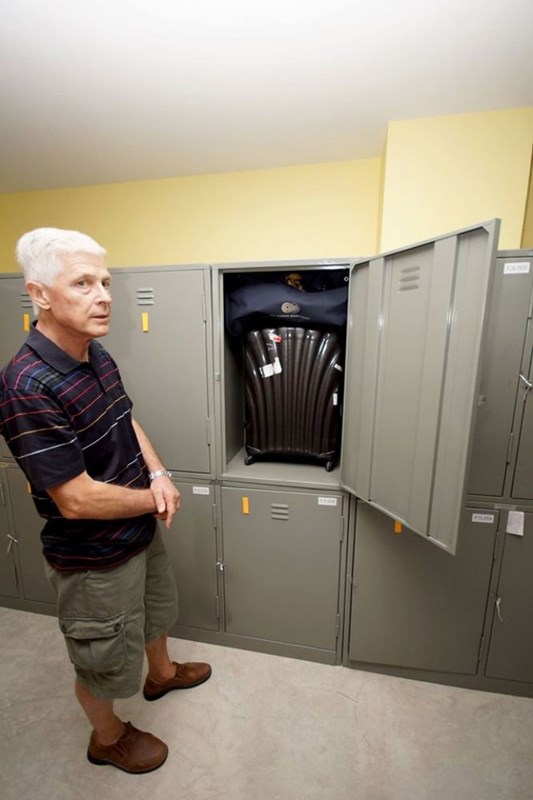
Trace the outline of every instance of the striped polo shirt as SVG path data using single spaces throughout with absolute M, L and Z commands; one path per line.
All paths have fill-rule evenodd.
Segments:
M 0 430 L 11 452 L 28 479 L 37 511 L 46 521 L 41 534 L 44 556 L 54 568 L 61 570 L 107 569 L 117 566 L 148 546 L 154 534 L 157 520 L 150 514 L 127 519 L 107 520 L 71 520 L 64 518 L 46 490 L 67 481 L 86 471 L 93 479 L 132 488 L 148 488 L 148 473 L 132 423 L 132 404 L 123 387 L 117 365 L 98 340 L 90 344 L 88 362 L 80 362 L 63 351 L 33 326 L 23 347 L 0 374 Z

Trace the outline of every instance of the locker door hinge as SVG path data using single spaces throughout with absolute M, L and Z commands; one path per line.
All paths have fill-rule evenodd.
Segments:
M 337 614 L 336 617 L 335 634 L 335 638 L 338 638 L 340 633 L 340 614 Z
M 217 507 L 216 503 L 213 503 L 212 507 L 213 519 L 213 526 L 215 530 L 218 528 L 218 522 Z
M 206 419 L 207 441 L 207 445 L 210 446 L 211 444 L 211 422 L 209 417 L 207 418 Z
M 207 322 L 206 303 L 206 299 L 205 292 L 202 292 L 202 312 L 203 322 L 205 323 Z
M 345 526 L 345 517 L 341 515 L 340 520 L 340 542 L 343 542 L 344 538 Z
M 2 484 L 0 482 L 0 501 L 3 506 L 7 505 L 6 504 L 4 492 Z
M 216 594 L 215 601 L 215 608 L 216 618 L 220 620 L 220 596 Z

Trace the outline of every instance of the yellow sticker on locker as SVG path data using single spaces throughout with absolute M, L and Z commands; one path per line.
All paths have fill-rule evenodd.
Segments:
M 395 520 L 394 523 L 394 533 L 396 534 L 400 534 L 402 531 L 402 523 L 401 523 L 397 520 Z
M 30 316 L 28 313 L 24 313 L 23 316 L 23 328 L 24 332 L 29 332 L 30 330 Z
M 149 332 L 149 316 L 148 312 L 142 312 L 141 316 L 142 318 L 142 331 L 145 332 Z
M 27 483 L 27 493 L 31 495 L 32 492 L 30 483 L 28 481 Z
M 242 513 L 245 514 L 249 514 L 249 498 L 243 495 L 242 500 Z

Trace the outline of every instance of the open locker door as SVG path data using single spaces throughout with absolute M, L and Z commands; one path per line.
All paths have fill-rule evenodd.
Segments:
M 350 285 L 341 475 L 343 487 L 435 544 L 455 555 L 471 436 L 478 396 L 480 357 L 500 222 L 496 220 L 361 262 L 353 268 Z

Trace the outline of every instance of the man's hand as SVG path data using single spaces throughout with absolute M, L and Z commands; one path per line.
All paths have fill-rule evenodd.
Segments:
M 170 478 L 162 476 L 153 479 L 151 483 L 150 488 L 157 509 L 156 518 L 164 521 L 168 531 L 175 513 L 180 509 L 180 494 Z

